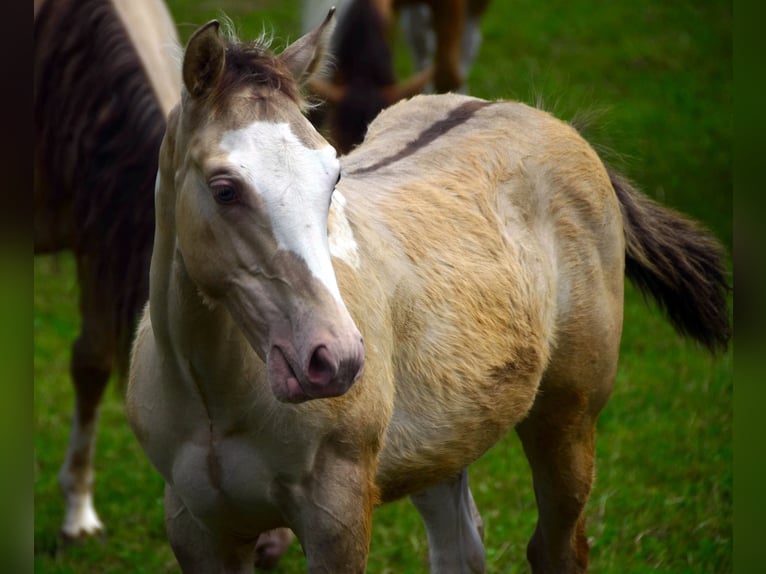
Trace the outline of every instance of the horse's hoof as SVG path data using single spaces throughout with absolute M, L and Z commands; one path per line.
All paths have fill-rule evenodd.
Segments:
M 59 537 L 61 542 L 61 546 L 65 548 L 74 545 L 81 543 L 87 540 L 96 540 L 105 546 L 106 540 L 106 532 L 102 524 L 97 525 L 83 526 L 75 529 L 69 528 L 62 528 L 59 533 Z

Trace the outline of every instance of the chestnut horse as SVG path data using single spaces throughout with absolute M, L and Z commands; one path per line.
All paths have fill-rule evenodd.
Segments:
M 480 519 L 467 482 L 467 467 L 515 427 L 531 467 L 540 517 L 527 551 L 534 572 L 584 572 L 589 556 L 583 512 L 593 482 L 595 421 L 610 395 L 618 363 L 625 274 L 658 299 L 677 328 L 713 350 L 725 348 L 730 334 L 726 282 L 720 245 L 695 223 L 656 204 L 608 169 L 573 127 L 522 103 L 483 100 L 455 94 L 419 96 L 386 109 L 371 125 L 365 142 L 342 159 L 303 116 L 300 88 L 320 66 L 333 25 L 332 11 L 324 23 L 275 57 L 262 43 L 241 43 L 221 36 L 216 20 L 195 31 L 184 52 L 182 100 L 170 116 L 160 155 L 149 301 L 134 342 L 127 399 L 128 420 L 150 460 L 164 478 L 166 523 L 170 543 L 184 572 L 249 572 L 258 535 L 273 528 L 291 527 L 300 541 L 311 573 L 356 573 L 365 571 L 375 506 L 409 495 L 426 523 L 432 572 L 484 572 Z
M 115 370 L 126 376 L 130 346 L 138 317 L 148 297 L 148 272 L 153 240 L 154 214 L 153 196 L 159 146 L 166 126 L 166 116 L 179 98 L 181 79 L 174 52 L 178 42 L 174 24 L 162 0 L 36 0 L 34 27 L 34 242 L 35 254 L 71 250 L 75 255 L 79 289 L 80 333 L 72 348 L 71 373 L 77 397 L 68 451 L 58 478 L 67 502 L 62 534 L 68 539 L 97 533 L 104 529 L 92 502 L 94 442 L 100 401 L 110 375 Z
M 432 90 L 440 93 L 463 90 L 468 72 L 476 56 L 481 40 L 479 21 L 490 0 L 347 0 L 339 3 L 338 27 L 331 44 L 333 72 L 330 81 L 318 78 L 309 82 L 310 89 L 327 103 L 328 107 L 316 123 L 326 128 L 334 146 L 342 153 L 346 153 L 363 140 L 369 122 L 383 109 L 401 99 L 422 92 L 430 83 Z M 395 11 L 399 12 L 403 36 L 412 53 L 415 73 L 411 78 L 400 83 L 395 78 L 392 46 Z M 304 27 L 308 20 L 314 27 L 332 2 L 304 2 Z M 324 13 L 316 12 L 324 5 Z

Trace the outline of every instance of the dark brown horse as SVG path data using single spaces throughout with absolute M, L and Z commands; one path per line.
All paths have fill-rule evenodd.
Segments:
M 152 252 L 154 217 L 153 197 L 159 147 L 166 125 L 166 117 L 180 91 L 180 71 L 171 53 L 177 42 L 175 27 L 162 0 L 36 0 L 34 27 L 34 245 L 36 254 L 71 250 L 75 255 L 80 295 L 81 331 L 72 348 L 71 373 L 76 393 L 76 405 L 68 452 L 59 476 L 67 507 L 62 532 L 70 538 L 97 533 L 103 528 L 92 502 L 93 448 L 99 404 L 108 379 L 115 370 L 124 375 L 136 316 L 147 299 L 149 260 Z

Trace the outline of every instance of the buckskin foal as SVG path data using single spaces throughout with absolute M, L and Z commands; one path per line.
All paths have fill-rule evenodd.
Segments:
M 311 573 L 363 572 L 366 566 L 374 506 L 410 495 L 426 523 L 432 572 L 484 572 L 484 551 L 465 469 L 515 426 L 533 471 L 540 519 L 527 551 L 534 572 L 584 572 L 588 555 L 583 513 L 594 475 L 594 422 L 609 397 L 616 371 L 623 312 L 624 273 L 659 299 L 678 328 L 712 348 L 725 346 L 729 333 L 724 272 L 717 243 L 695 224 L 655 204 L 606 169 L 593 149 L 568 125 L 521 103 L 485 101 L 458 95 L 420 96 L 387 109 L 372 124 L 366 141 L 342 160 L 301 114 L 300 89 L 320 63 L 332 25 L 332 13 L 322 25 L 275 56 L 262 45 L 223 40 L 214 21 L 191 37 L 183 60 L 184 89 L 161 148 L 149 303 L 135 339 L 127 401 L 131 424 L 146 453 L 166 481 L 166 524 L 170 541 L 184 572 L 249 572 L 258 534 L 285 525 L 297 533 Z

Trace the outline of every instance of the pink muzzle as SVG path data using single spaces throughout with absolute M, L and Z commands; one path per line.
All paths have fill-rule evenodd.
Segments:
M 363 369 L 365 355 L 362 336 L 354 329 L 344 337 L 324 337 L 306 346 L 306 352 L 302 353 L 287 342 L 272 344 L 267 359 L 267 367 L 270 384 L 276 398 L 284 402 L 297 403 L 313 399 L 335 397 L 346 393 L 361 375 Z

